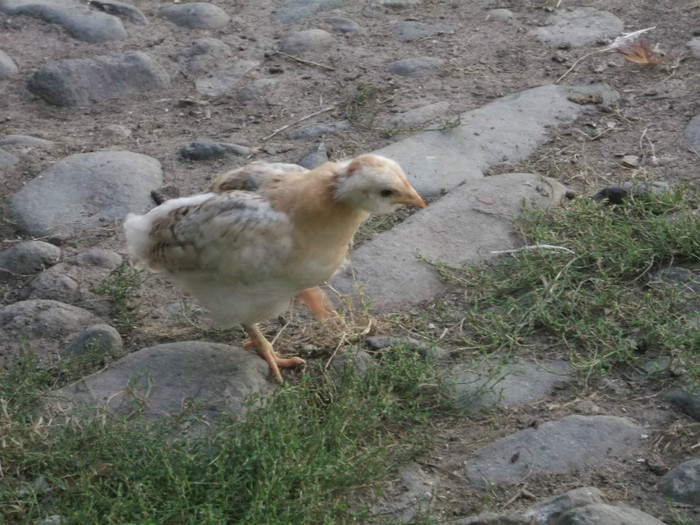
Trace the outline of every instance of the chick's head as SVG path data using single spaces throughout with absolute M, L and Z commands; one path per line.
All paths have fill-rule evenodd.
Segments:
M 374 214 L 385 214 L 393 212 L 396 208 L 402 205 L 411 205 L 424 208 L 425 204 L 423 200 L 408 182 L 402 169 L 395 161 L 378 155 L 363 155 L 346 163 L 339 168 L 335 178 L 333 189 L 333 196 L 338 201 Z

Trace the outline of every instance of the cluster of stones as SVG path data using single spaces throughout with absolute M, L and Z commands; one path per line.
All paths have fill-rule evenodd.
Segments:
M 486 252 L 512 248 L 510 220 L 520 212 L 523 200 L 543 208 L 557 203 L 565 190 L 559 182 L 532 174 L 514 173 L 485 178 L 484 170 L 505 160 L 516 162 L 529 156 L 543 142 L 547 128 L 572 121 L 588 109 L 572 101 L 571 92 L 599 94 L 605 104 L 618 95 L 602 85 L 566 89 L 553 85 L 532 89 L 461 115 L 461 124 L 449 135 L 426 129 L 377 152 L 400 160 L 420 193 L 429 198 L 448 193 L 426 210 L 360 248 L 353 255 L 355 277 L 364 283 L 377 309 L 404 307 L 424 301 L 442 290 L 443 284 L 433 269 L 414 258 L 418 249 L 426 258 L 456 265 L 478 262 Z M 84 233 L 117 223 L 129 212 L 151 208 L 150 193 L 165 184 L 159 161 L 127 150 L 70 155 L 50 166 L 11 198 L 10 213 L 21 233 L 48 240 L 20 242 L 0 253 L 0 280 L 19 280 L 34 276 L 19 292 L 20 301 L 0 308 L 0 340 L 7 342 L 0 355 L 0 366 L 8 367 L 27 345 L 47 359 L 95 350 L 118 354 L 123 344 L 118 332 L 107 323 L 109 303 L 94 290 L 123 260 L 117 253 L 96 248 L 67 257 L 57 245 Z M 146 348 L 125 357 L 106 370 L 56 392 L 56 403 L 71 406 L 82 401 L 118 412 L 128 400 L 123 387 L 136 376 L 154 382 L 146 413 L 157 418 L 180 408 L 182 399 L 193 399 L 207 408 L 206 416 L 215 421 L 220 410 L 240 410 L 245 395 L 271 392 L 265 363 L 244 350 L 219 344 L 189 341 Z M 645 430 L 626 418 L 572 415 L 501 438 L 467 457 L 461 477 L 473 488 L 484 488 L 485 483 L 511 484 L 527 475 L 562 473 L 597 464 L 610 456 L 631 457 L 643 447 Z M 27 81 L 28 88 L 47 103 L 60 106 L 81 106 L 169 87 L 170 75 L 151 56 L 139 50 L 125 53 L 51 62 L 38 69 Z M 484 406 L 511 406 L 543 399 L 557 386 L 571 381 L 568 362 L 522 363 L 504 367 L 496 381 L 490 370 L 455 366 L 444 372 L 456 378 L 455 405 L 465 411 Z M 89 6 L 77 1 L 0 0 L 0 11 L 17 16 L 31 16 L 62 27 L 72 37 L 89 43 L 124 39 L 128 29 L 152 23 L 135 6 L 115 0 L 92 0 Z M 458 523 L 630 523 L 662 523 L 638 510 L 606 504 L 596 488 L 585 488 L 537 504 L 521 516 L 481 515 Z M 210 98 L 232 91 L 258 62 L 241 60 L 211 72 L 213 66 L 232 57 L 230 46 L 215 38 L 202 38 L 180 49 L 174 60 L 198 77 L 194 89 Z M 552 14 L 548 24 L 531 32 L 545 44 L 578 46 L 617 36 L 624 26 L 617 16 L 587 8 Z M 431 505 L 433 496 L 424 486 L 439 486 L 438 479 L 413 463 L 398 474 L 407 491 L 400 497 L 377 504 L 376 511 L 406 522 Z M 213 4 L 198 2 L 169 5 L 157 11 L 161 19 L 193 30 L 226 28 L 231 16 Z M 671 500 L 700 505 L 700 460 L 691 460 L 672 469 L 657 486 Z M 317 52 L 335 38 L 325 29 L 316 28 L 290 33 L 281 40 L 280 51 L 294 56 Z M 182 145 L 180 157 L 197 161 L 229 155 L 250 155 L 249 149 L 235 144 L 200 141 Z M 289 23 L 343 5 L 340 0 L 288 0 L 277 13 L 278 22 Z M 397 60 L 385 65 L 388 73 L 413 77 L 429 75 L 444 64 L 440 57 L 422 56 Z M 406 21 L 395 25 L 394 38 L 407 42 L 454 31 L 454 26 Z M 0 168 L 17 162 L 13 147 L 51 148 L 54 143 L 23 135 L 0 136 Z M 395 125 L 412 128 L 446 111 L 447 102 L 439 102 L 396 116 Z M 364 29 L 355 20 L 326 16 L 323 25 L 338 33 L 362 35 Z M 697 419 L 698 397 L 676 392 L 668 399 Z M 405 9 L 419 5 L 419 0 L 375 0 L 367 8 Z M 20 74 L 14 60 L 0 49 L 0 80 Z M 255 81 L 239 91 L 239 97 L 255 97 L 271 88 L 268 79 Z M 691 122 L 685 134 L 690 144 L 700 152 L 700 115 Z M 322 145 L 310 152 L 303 164 L 311 168 L 327 159 Z M 514 16 L 508 9 L 493 9 L 486 21 L 505 24 Z M 332 284 L 347 294 L 355 289 L 351 276 L 340 273 Z M 329 131 L 327 127 L 310 126 L 297 131 L 298 139 Z M 700 46 L 695 38 L 688 45 L 697 58 Z M 330 125 L 335 130 L 351 125 L 344 120 Z M 523 451 L 521 461 L 512 461 L 514 451 Z M 528 449 L 541 452 L 529 459 Z M 404 274 L 392 271 L 400 263 Z

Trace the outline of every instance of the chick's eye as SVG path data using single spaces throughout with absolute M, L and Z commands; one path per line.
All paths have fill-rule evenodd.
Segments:
M 383 197 L 390 197 L 392 194 L 393 196 L 393 190 L 387 189 L 383 189 L 385 190 L 381 190 L 380 195 Z

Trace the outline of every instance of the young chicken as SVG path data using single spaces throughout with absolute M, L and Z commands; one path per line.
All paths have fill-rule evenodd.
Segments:
M 278 368 L 305 363 L 301 358 L 279 358 L 256 324 L 283 312 L 295 295 L 304 300 L 318 319 L 328 317 L 331 313 L 318 286 L 331 277 L 344 261 L 353 236 L 368 215 L 390 213 L 401 205 L 425 207 L 425 203 L 408 182 L 400 166 L 392 160 L 376 155 L 364 155 L 351 160 L 334 163 L 328 162 L 310 171 L 297 165 L 254 163 L 217 177 L 207 193 L 167 201 L 144 215 L 129 214 L 124 224 L 128 249 L 138 265 L 167 274 L 186 289 L 210 310 L 217 325 L 227 327 L 240 323 L 251 338 L 252 345 L 268 364 L 276 381 L 283 381 Z

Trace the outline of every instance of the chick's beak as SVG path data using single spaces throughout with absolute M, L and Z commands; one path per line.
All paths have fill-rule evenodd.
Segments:
M 397 202 L 400 204 L 409 205 L 415 206 L 421 208 L 427 207 L 424 201 L 411 186 L 401 197 Z

